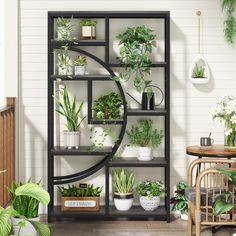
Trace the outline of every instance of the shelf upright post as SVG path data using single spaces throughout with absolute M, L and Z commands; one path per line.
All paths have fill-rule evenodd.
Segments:
M 87 88 L 88 104 L 88 124 L 91 124 L 92 116 L 92 96 L 93 98 L 92 93 L 92 85 L 93 87 L 92 82 L 92 80 L 88 80 L 87 85 L 88 87 Z
M 108 66 L 109 64 L 109 18 L 110 17 L 106 16 L 105 21 L 105 62 Z

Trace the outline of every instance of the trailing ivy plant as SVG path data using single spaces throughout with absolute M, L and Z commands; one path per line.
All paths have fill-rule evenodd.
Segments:
M 143 92 L 147 92 L 149 97 L 151 97 L 153 93 L 151 85 L 152 80 L 145 79 L 145 76 L 150 75 L 151 71 L 151 66 L 152 62 L 150 58 L 152 51 L 155 46 L 155 42 L 156 36 L 153 30 L 143 25 L 144 26 L 133 27 L 129 28 L 123 33 L 118 35 L 117 37 L 120 41 L 119 40 L 119 45 L 121 45 L 120 50 L 120 63 L 124 65 L 124 71 L 117 76 L 113 77 L 114 80 L 120 80 L 122 79 L 127 80 L 133 76 L 134 81 L 134 85 L 136 89 L 139 93 Z
M 225 38 L 228 44 L 231 45 L 234 43 L 234 38 L 236 34 L 236 21 L 234 16 L 236 0 L 221 0 L 222 2 L 222 10 L 226 12 L 227 16 L 227 18 L 224 22 L 225 28 L 224 27 Z

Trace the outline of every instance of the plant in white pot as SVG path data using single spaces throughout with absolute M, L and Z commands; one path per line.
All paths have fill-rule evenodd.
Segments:
M 86 66 L 87 62 L 86 57 L 82 55 L 78 55 L 74 62 L 74 74 L 77 75 L 85 75 L 86 71 Z
M 63 133 L 64 142 L 64 146 L 70 149 L 74 148 L 79 149 L 80 141 L 80 132 L 79 130 L 82 123 L 86 116 L 80 119 L 80 114 L 82 110 L 84 102 L 82 101 L 78 107 L 78 109 L 76 105 L 76 96 L 73 97 L 73 101 L 71 101 L 69 96 L 68 91 L 66 86 L 65 85 L 62 92 L 63 102 L 59 101 L 61 100 L 59 99 L 54 96 L 52 97 L 55 99 L 56 103 L 59 107 L 59 109 L 56 109 L 56 113 L 57 111 L 58 113 L 66 118 L 66 125 L 65 125 L 68 130 L 64 130 Z
M 62 41 L 75 41 L 76 39 L 76 38 L 71 36 L 71 34 L 73 31 L 73 26 L 71 20 L 74 18 L 69 19 L 67 18 L 59 17 L 56 19 L 57 33 L 57 40 Z
M 136 190 L 140 198 L 139 197 L 140 204 L 145 211 L 153 211 L 158 208 L 158 207 L 160 203 L 160 196 L 164 194 L 165 192 L 165 188 L 163 183 L 159 181 L 148 181 L 148 180 L 140 183 L 136 188 Z
M 128 211 L 132 207 L 133 201 L 133 192 L 134 182 L 135 180 L 134 173 L 128 171 L 124 169 L 121 170 L 113 172 L 113 186 L 115 190 L 114 191 L 114 203 L 117 210 L 122 211 Z
M 39 222 L 39 211 L 38 213 L 39 204 L 48 205 L 50 201 L 50 196 L 48 192 L 43 189 L 41 181 L 37 183 L 34 183 L 30 180 L 25 184 L 14 182 L 9 190 L 11 197 L 11 205 L 5 209 L 3 208 L 0 209 L 0 235 L 2 236 L 9 235 L 13 225 L 13 230 L 15 235 L 47 236 L 51 235 L 48 225 L 43 223 Z M 4 224 L 5 230 L 3 227 Z
M 71 75 L 73 74 L 72 71 L 73 70 L 72 67 L 71 59 L 69 53 L 68 46 L 63 46 L 61 49 L 57 50 L 57 63 L 58 71 L 58 75 L 62 75 L 66 76 L 67 75 Z
M 153 147 L 158 147 L 161 143 L 163 136 L 163 130 L 158 131 L 158 130 L 153 128 L 153 125 L 152 120 L 141 120 L 139 121 L 137 126 L 132 125 L 131 130 L 126 132 L 130 140 L 130 145 L 139 146 L 139 151 L 138 160 L 143 161 L 149 161 L 153 159 L 152 150 Z
M 82 39 L 96 39 L 96 29 L 97 21 L 89 19 L 84 19 L 80 21 L 80 24 L 79 22 L 81 28 L 80 29 L 81 34 L 80 35 Z

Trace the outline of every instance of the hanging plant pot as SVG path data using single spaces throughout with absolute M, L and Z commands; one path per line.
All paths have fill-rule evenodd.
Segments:
M 210 74 L 209 67 L 207 63 L 201 54 L 198 54 L 194 59 L 191 64 L 189 71 L 189 78 L 191 82 L 191 83 L 196 84 L 206 84 L 209 82 L 210 78 Z

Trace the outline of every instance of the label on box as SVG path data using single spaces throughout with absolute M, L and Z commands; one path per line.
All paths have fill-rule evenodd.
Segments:
M 73 207 L 71 208 L 76 207 L 91 207 L 91 208 L 96 206 L 96 202 L 92 200 L 82 200 L 84 201 L 78 200 L 70 200 L 68 201 L 69 200 L 65 201 L 65 207 Z

